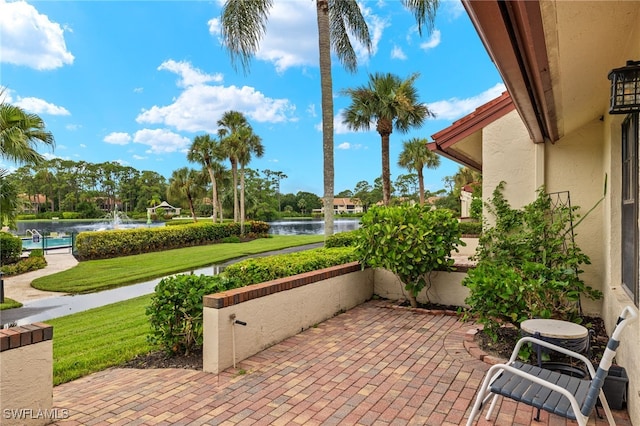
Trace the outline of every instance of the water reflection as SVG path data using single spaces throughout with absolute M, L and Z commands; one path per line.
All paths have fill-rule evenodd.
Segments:
M 324 220 L 303 220 L 285 220 L 270 222 L 270 234 L 279 235 L 320 235 L 324 234 Z M 334 234 L 337 233 L 355 230 L 360 227 L 360 223 L 359 219 L 334 219 Z

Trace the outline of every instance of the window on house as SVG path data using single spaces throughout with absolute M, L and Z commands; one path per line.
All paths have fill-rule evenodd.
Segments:
M 639 125 L 638 114 L 632 114 L 627 117 L 622 125 L 622 190 L 621 223 L 622 279 L 623 286 L 638 306 L 639 292 L 639 276 L 638 272 L 640 263 L 638 243 L 639 236 L 638 219 L 639 194 L 638 189 L 638 157 Z

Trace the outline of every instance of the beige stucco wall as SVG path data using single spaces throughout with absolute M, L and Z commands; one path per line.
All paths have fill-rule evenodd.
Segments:
M 514 110 L 503 117 L 486 126 L 483 130 L 482 154 L 483 162 L 483 199 L 488 200 L 497 186 L 502 181 L 506 182 L 504 193 L 513 208 L 519 208 L 529 203 L 535 199 L 537 186 L 536 181 L 536 170 L 533 166 L 536 160 L 536 152 L 538 148 L 531 142 L 529 135 L 518 113 Z M 491 217 L 485 217 L 491 222 Z
M 367 269 L 347 274 L 262 297 L 220 309 L 204 308 L 203 371 L 218 373 L 227 368 L 233 366 L 233 341 L 235 333 L 235 355 L 236 363 L 251 356 L 272 345 L 298 333 L 339 313 L 359 305 L 372 297 L 373 293 L 372 279 L 373 269 Z M 234 314 L 237 320 L 246 322 L 247 326 L 233 325 L 230 316 Z
M 50 423 L 52 417 L 63 418 L 65 413 L 56 413 L 52 411 L 53 393 L 53 348 L 52 339 L 37 343 L 0 352 L 0 403 L 1 407 L 0 418 L 0 425 L 42 425 Z
M 468 287 L 463 287 L 461 283 L 467 272 L 434 272 L 431 276 L 431 287 L 423 289 L 418 295 L 416 299 L 419 303 L 428 303 L 428 302 L 451 306 L 468 306 L 464 302 L 469 293 Z M 392 272 L 382 269 L 375 269 L 374 278 L 374 293 L 380 297 L 392 300 L 406 299 L 406 292 L 402 283 Z

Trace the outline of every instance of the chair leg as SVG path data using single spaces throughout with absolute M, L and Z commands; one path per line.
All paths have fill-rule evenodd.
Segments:
M 490 420 L 491 416 L 492 415 L 496 405 L 499 395 L 498 394 L 494 394 L 492 401 L 486 416 L 485 417 L 486 420 Z
M 601 388 L 600 393 L 600 400 L 606 415 L 609 425 L 613 426 L 617 425 L 616 424 L 605 396 L 603 391 Z

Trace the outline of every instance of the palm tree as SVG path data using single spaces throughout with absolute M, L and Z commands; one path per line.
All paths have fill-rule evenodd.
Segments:
M 212 217 L 214 224 L 216 221 L 216 210 L 218 206 L 218 189 L 214 171 L 215 165 L 223 156 L 221 147 L 219 142 L 208 135 L 195 136 L 187 155 L 188 162 L 199 163 L 207 170 L 212 187 L 212 206 L 213 210 Z
M 366 23 L 356 0 L 316 0 L 321 86 L 322 110 L 324 190 L 324 203 L 325 237 L 333 234 L 334 163 L 333 146 L 333 88 L 331 72 L 331 51 L 333 50 L 340 61 L 350 72 L 355 72 L 357 65 L 357 56 L 349 38 L 350 34 L 370 50 L 371 46 L 371 37 Z M 227 0 L 222 13 L 222 34 L 224 42 L 230 53 L 232 64 L 239 60 L 246 72 L 248 70 L 250 60 L 259 48 L 260 41 L 265 32 L 269 13 L 273 5 L 273 0 Z
M 9 171 L 4 169 L 0 169 L 0 222 L 2 226 L 7 226 L 15 229 L 16 219 L 16 213 L 20 205 L 20 201 L 17 188 L 7 177 L 9 175 Z
M 194 200 L 199 196 L 202 191 L 202 186 L 206 179 L 203 173 L 195 170 L 185 167 L 174 171 L 169 181 L 169 186 L 167 190 L 167 197 L 174 198 L 180 200 L 186 200 L 188 204 L 194 222 L 197 222 L 197 218 L 194 206 Z
M 0 104 L 0 157 L 17 163 L 36 164 L 42 163 L 45 159 L 42 155 L 37 152 L 35 148 L 38 143 L 42 143 L 49 146 L 54 147 L 55 143 L 53 135 L 49 132 L 45 130 L 45 123 L 38 115 L 25 112 L 20 107 L 9 104 L 2 101 Z
M 416 171 L 418 177 L 420 204 L 424 205 L 425 201 L 423 168 L 435 169 L 439 167 L 440 163 L 440 157 L 427 148 L 427 140 L 423 138 L 413 138 L 403 142 L 403 149 L 399 156 L 398 166 L 406 168 L 410 171 Z
M 238 155 L 238 162 L 240 166 L 240 214 L 241 234 L 244 234 L 245 206 L 245 166 L 250 162 L 252 154 L 254 154 L 259 158 L 263 156 L 264 152 L 264 147 L 261 142 L 261 138 L 254 133 L 251 127 L 245 127 L 238 130 L 238 139 L 243 143 L 239 146 Z
M 390 73 L 376 73 L 369 75 L 369 85 L 343 90 L 342 93 L 351 96 L 351 105 L 345 110 L 343 123 L 352 130 L 369 130 L 373 121 L 376 123 L 376 130 L 381 135 L 382 158 L 383 204 L 388 207 L 390 199 L 391 189 L 389 157 L 389 138 L 394 128 L 402 133 L 406 133 L 413 127 L 420 127 L 424 122 L 426 118 L 435 116 L 424 104 L 419 102 L 417 91 L 414 85 L 415 80 L 419 77 L 419 73 L 414 73 L 404 80 Z
M 218 130 L 218 135 L 221 139 L 221 149 L 225 156 L 230 160 L 233 180 L 234 214 L 234 222 L 239 222 L 238 178 L 238 169 L 239 157 L 243 151 L 242 145 L 243 143 L 239 136 L 240 129 L 245 128 L 250 126 L 246 118 L 241 112 L 231 110 L 224 113 L 222 117 L 218 120 L 217 124 L 220 128 Z

